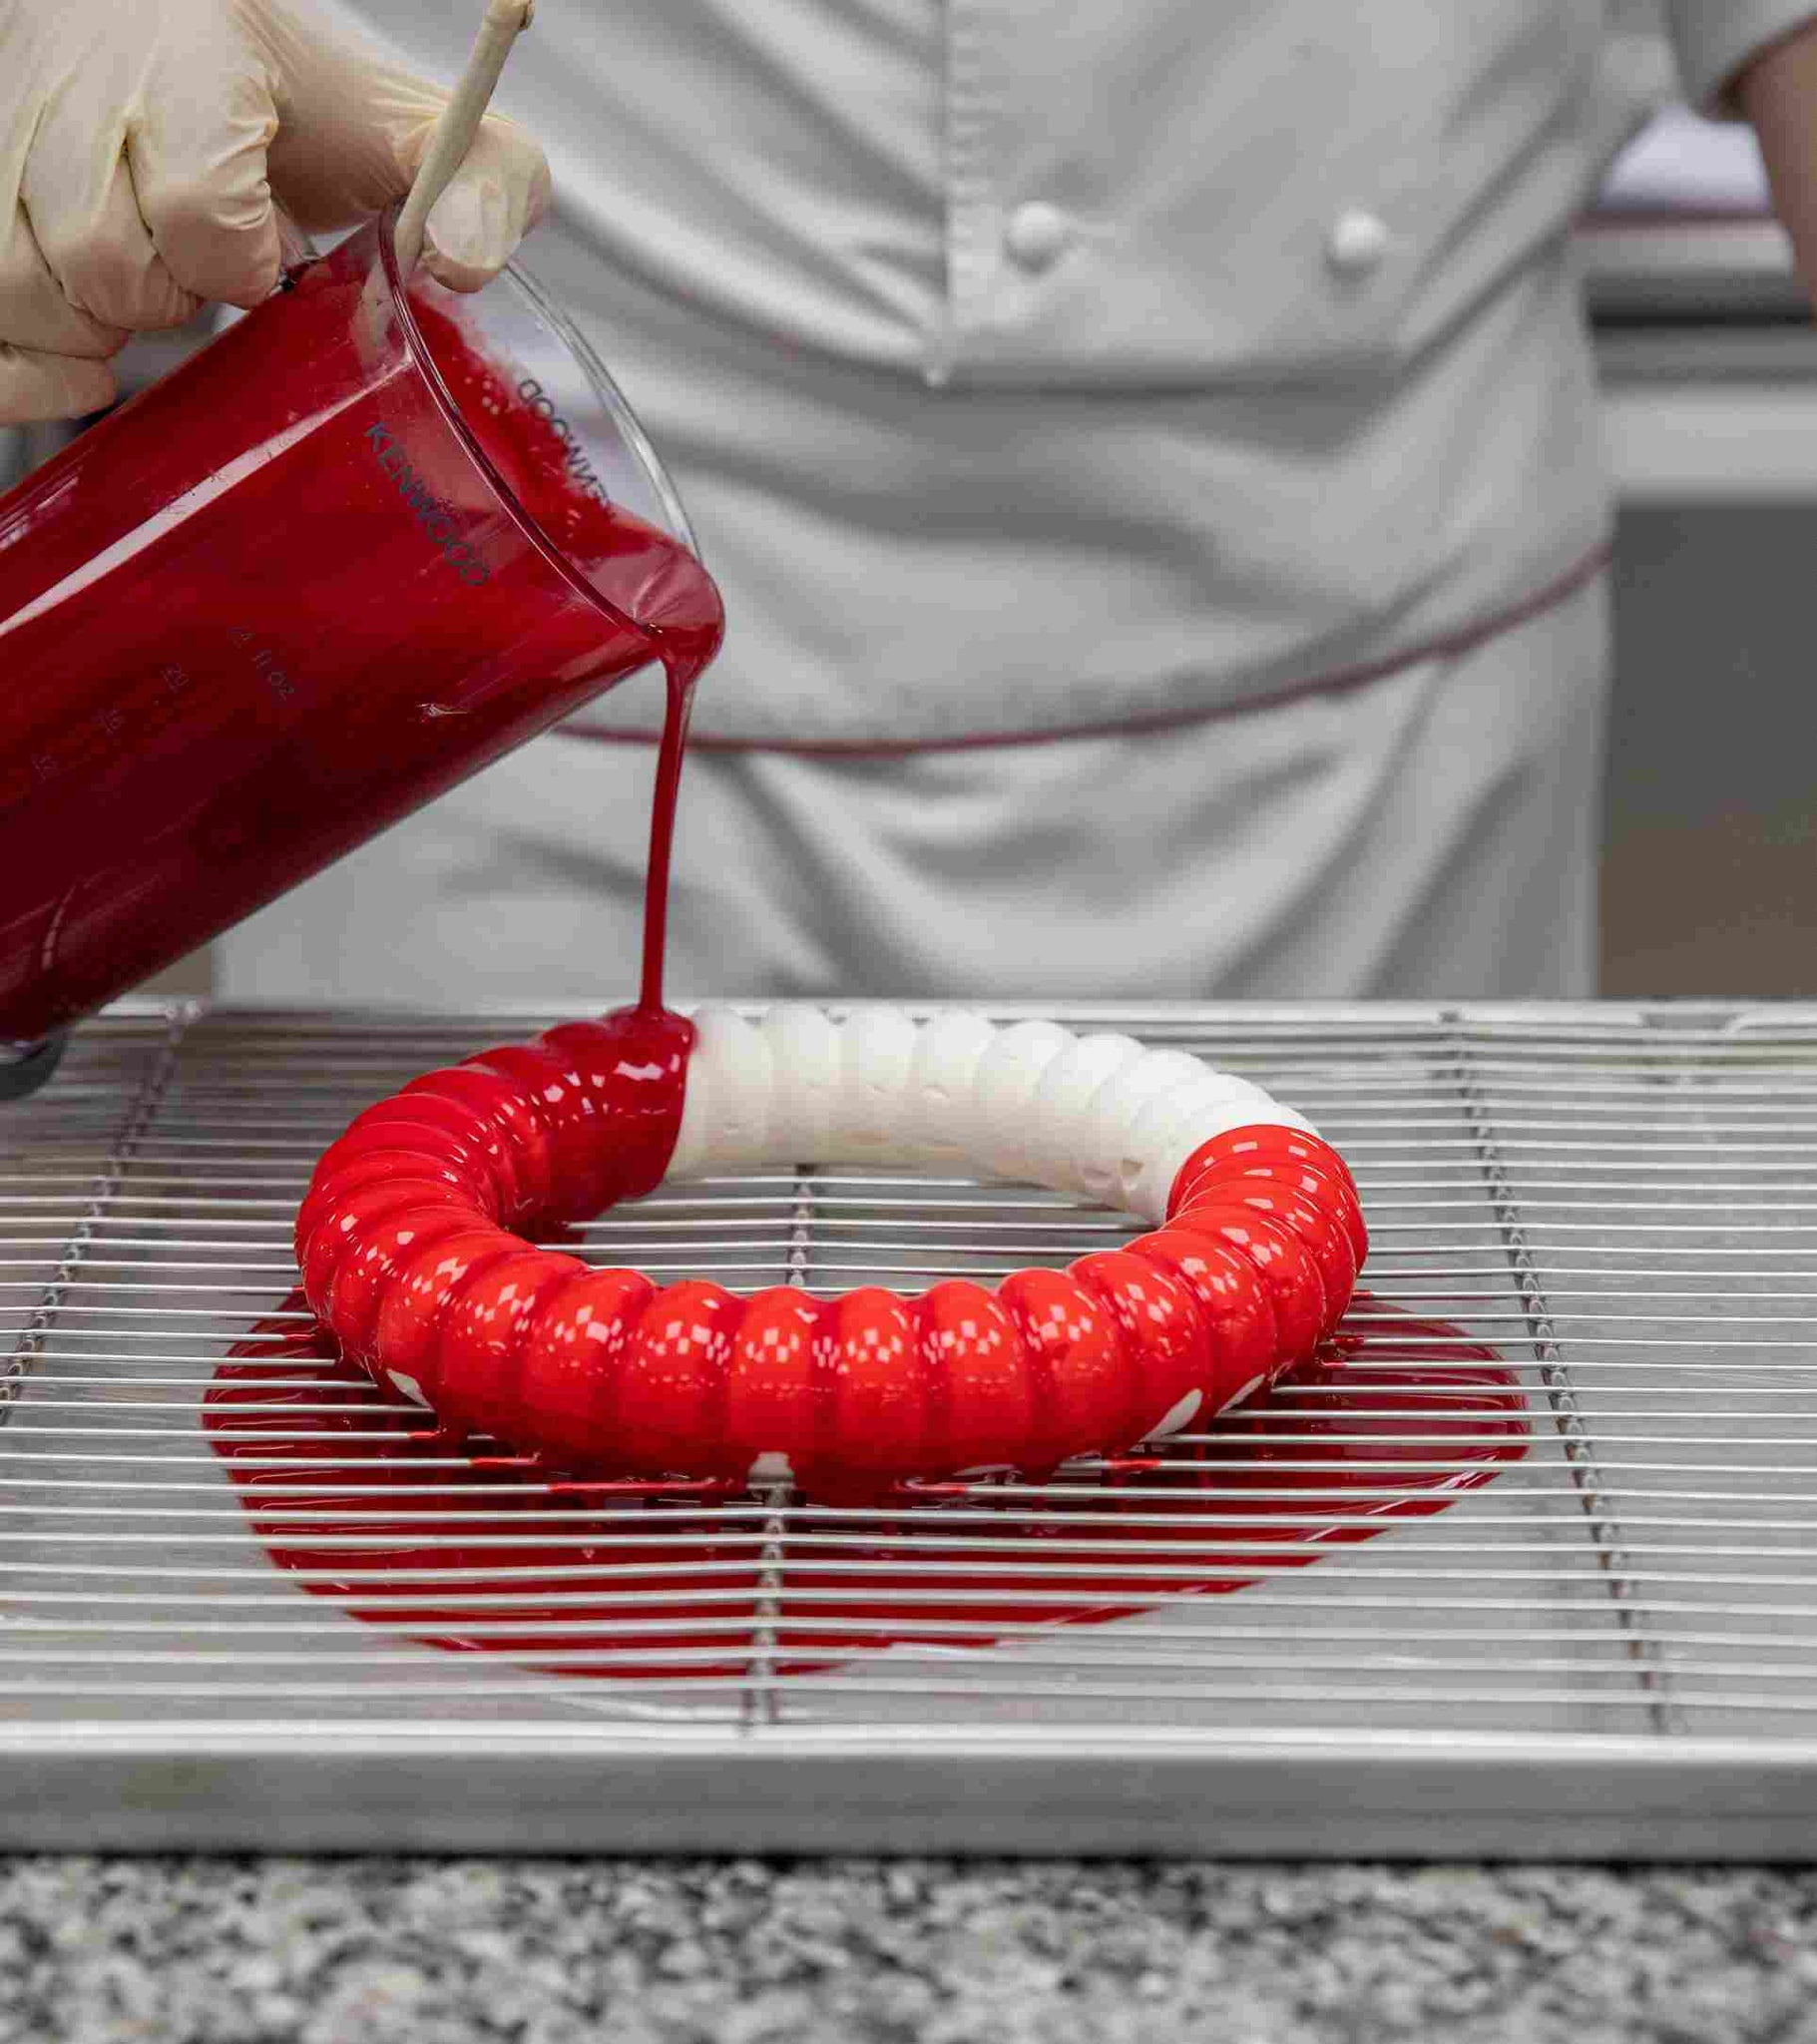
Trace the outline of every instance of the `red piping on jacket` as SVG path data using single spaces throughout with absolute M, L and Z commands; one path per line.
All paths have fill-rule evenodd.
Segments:
M 1104 723 L 1073 725 L 1026 733 L 973 733 L 932 739 L 790 740 L 689 735 L 689 751 L 700 754 L 761 752 L 800 757 L 843 758 L 899 757 L 922 753 L 1038 745 L 1166 731 L 1235 718 L 1321 696 L 1350 693 L 1430 660 L 1460 658 L 1563 605 L 1606 570 L 1612 558 L 1612 545 L 1604 540 L 1562 575 L 1518 603 L 1396 653 L 1353 666 L 1333 670 L 1253 700 L 1148 713 Z M 655 730 L 622 731 L 559 727 L 556 735 L 573 740 L 614 745 L 655 745 L 661 735 Z

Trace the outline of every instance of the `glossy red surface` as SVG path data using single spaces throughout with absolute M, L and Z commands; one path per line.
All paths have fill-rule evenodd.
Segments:
M 1245 1126 L 1208 1140 L 1193 1151 L 1176 1173 L 1169 1200 L 1170 1213 L 1191 1196 L 1200 1175 L 1215 1167 L 1236 1163 L 1303 1163 L 1336 1178 L 1355 1197 L 1356 1187 L 1347 1163 L 1332 1146 L 1305 1132 L 1273 1124 Z
M 1271 1297 L 1248 1259 L 1227 1243 L 1209 1237 L 1167 1229 L 1137 1238 L 1128 1245 L 1128 1252 L 1177 1275 L 1191 1293 L 1209 1337 L 1211 1374 L 1206 1385 L 1206 1411 L 1216 1412 L 1250 1392 L 1276 1370 L 1280 1339 Z
M 1342 1229 L 1351 1254 L 1352 1267 L 1359 1268 L 1367 1253 L 1367 1234 L 1359 1203 L 1349 1184 L 1309 1164 L 1285 1159 L 1242 1160 L 1210 1166 L 1194 1178 L 1187 1198 L 1197 1198 L 1213 1189 L 1244 1189 L 1254 1180 L 1307 1196 Z
M 1205 1238 L 1235 1250 L 1253 1269 L 1272 1306 L 1277 1344 L 1270 1374 L 1310 1357 L 1325 1328 L 1342 1313 L 1341 1302 L 1334 1313 L 1326 1296 L 1316 1262 L 1287 1221 L 1262 1214 L 1213 1194 L 1207 1201 L 1189 1203 L 1170 1216 L 1164 1233 Z
M 1215 1203 L 1228 1208 L 1242 1208 L 1273 1222 L 1302 1246 L 1316 1271 L 1322 1305 L 1318 1332 L 1333 1332 L 1347 1304 L 1357 1277 L 1357 1260 L 1342 1222 L 1326 1205 L 1289 1186 L 1244 1178 L 1225 1183 L 1205 1184 L 1174 1216 L 1170 1226 L 1190 1226 L 1195 1218 Z
M 375 227 L 294 275 L 291 285 L 0 499 L 0 1038 L 34 1039 L 94 1009 L 631 674 L 660 658 L 671 671 L 672 722 L 683 727 L 687 684 L 716 650 L 722 624 L 717 592 L 691 555 L 664 533 L 572 485 L 550 428 L 467 342 L 456 312 L 426 284 L 410 300 L 430 359 L 480 446 L 457 430 L 385 281 Z M 514 510 L 495 477 L 568 552 L 566 569 Z
M 886 1519 L 817 1522 L 814 1552 L 790 1555 L 788 1585 L 821 1597 L 785 1609 L 775 1633 L 784 1670 L 807 1673 L 859 1650 L 935 1637 L 946 1645 L 988 1646 L 1013 1629 L 1119 1620 L 1170 1598 L 1230 1593 L 1447 1508 L 1526 1453 L 1529 1421 L 1515 1374 L 1446 1324 L 1409 1316 L 1364 1295 L 1370 1330 L 1344 1333 L 1270 1395 L 1220 1420 L 1204 1439 L 1106 1466 L 1115 1493 L 1040 1501 L 934 1484 L 894 1493 Z M 627 1679 L 743 1673 L 757 1587 L 749 1520 L 722 1521 L 701 1508 L 736 1487 L 552 1481 L 524 1457 L 455 1454 L 420 1413 L 378 1398 L 360 1370 L 337 1359 L 325 1330 L 274 1320 L 222 1365 L 204 1403 L 204 1426 L 272 1561 L 305 1588 L 355 1616 L 449 1651 L 500 1653 L 544 1672 Z M 964 1540 L 1006 1543 L 1001 1567 L 949 1530 L 935 1504 L 964 1497 Z M 890 1563 L 892 1597 L 869 1603 L 850 1570 Z M 1137 1518 L 1167 1511 L 1164 1557 L 1138 1552 L 1157 1532 Z M 766 1324 L 786 1321 L 785 1300 L 770 1292 Z M 513 1570 L 508 1589 L 478 1575 Z M 1016 1543 L 1043 1542 L 1034 1564 Z

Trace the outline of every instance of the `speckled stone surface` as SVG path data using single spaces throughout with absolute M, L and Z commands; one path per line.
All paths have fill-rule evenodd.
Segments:
M 39 1857 L 0 1861 L 0 2039 L 332 2044 L 571 2044 L 600 2039 L 647 2044 L 1134 2044 L 1439 2038 L 1456 2044 L 1652 2039 L 1667 2044 L 1817 2044 L 1817 1872 L 1731 1870 L 1596 1870 L 830 1861 L 754 1862 L 96 1859 Z

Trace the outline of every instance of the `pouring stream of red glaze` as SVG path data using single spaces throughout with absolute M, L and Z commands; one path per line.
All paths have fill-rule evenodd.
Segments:
M 624 554 L 627 515 L 574 483 L 569 449 L 552 419 L 532 407 L 474 343 L 452 313 L 416 294 L 411 301 L 417 325 L 462 416 L 500 477 L 584 576 L 593 562 Z M 662 1012 L 672 851 L 685 744 L 697 679 L 719 647 L 722 618 L 717 593 L 694 560 L 679 543 L 630 520 L 644 534 L 650 568 L 637 623 L 666 671 L 666 716 L 657 761 L 645 892 L 645 914 L 638 1015 L 655 1017 Z M 669 1026 L 653 1025 L 653 1051 L 666 1051 L 680 1018 L 670 1017 Z

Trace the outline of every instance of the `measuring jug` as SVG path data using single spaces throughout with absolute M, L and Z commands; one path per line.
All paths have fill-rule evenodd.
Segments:
M 471 298 L 446 291 L 420 271 L 403 288 L 386 217 L 290 274 L 273 297 L 0 498 L 0 1042 L 20 1056 L 654 660 L 693 673 L 717 648 L 723 617 L 675 494 L 636 422 L 584 339 L 517 268 Z

